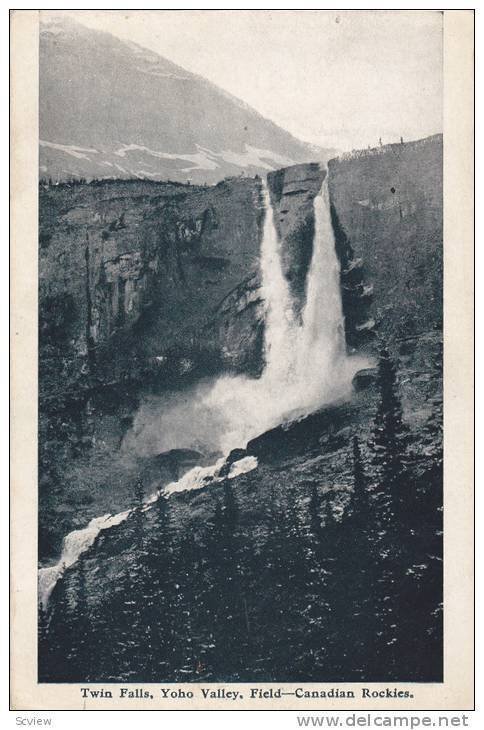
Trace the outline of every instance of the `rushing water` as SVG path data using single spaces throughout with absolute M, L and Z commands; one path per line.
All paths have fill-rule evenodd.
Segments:
M 306 281 L 306 302 L 300 319 L 295 317 L 289 287 L 282 271 L 279 242 L 274 224 L 269 194 L 266 185 L 263 191 L 266 212 L 261 249 L 261 284 L 265 307 L 265 339 L 264 344 L 265 366 L 261 377 L 256 379 L 243 376 L 222 376 L 211 384 L 170 402 L 162 400 L 158 414 L 151 412 L 149 422 L 139 429 L 138 438 L 146 440 L 150 431 L 160 435 L 158 452 L 174 448 L 194 448 L 227 454 L 232 448 L 245 446 L 249 439 L 288 419 L 304 415 L 324 405 L 349 396 L 353 374 L 365 364 L 361 358 L 347 357 L 346 350 L 340 287 L 340 272 L 330 215 L 327 176 L 319 194 L 314 200 L 315 228 L 312 258 Z M 73 564 L 94 542 L 99 532 L 125 520 L 130 514 L 129 510 L 118 515 L 95 518 L 84 529 L 71 532 L 64 540 L 61 558 L 58 565 L 39 570 L 39 598 L 45 605 L 64 568 Z M 166 497 L 175 492 L 201 488 L 219 479 L 218 474 L 224 463 L 223 457 L 212 466 L 205 467 L 197 466 L 162 491 Z M 245 457 L 231 466 L 229 478 L 256 468 L 257 460 L 253 457 Z M 159 497 L 158 492 L 147 501 L 145 510 Z M 171 440 L 169 444 L 165 441 L 167 433 Z
M 125 521 L 134 510 L 130 509 L 115 515 L 106 515 L 92 519 L 85 528 L 73 531 L 64 538 L 60 560 L 55 565 L 39 569 L 38 574 L 38 594 L 39 602 L 45 607 L 48 602 L 53 589 L 65 570 L 74 564 L 82 553 L 90 548 L 101 531 L 108 529 Z M 154 494 L 146 500 L 143 511 L 150 509 L 159 498 L 167 498 L 175 492 L 200 489 L 211 483 L 220 482 L 224 478 L 232 479 L 241 474 L 249 472 L 257 467 L 257 457 L 249 456 L 232 463 L 228 473 L 223 477 L 219 477 L 219 472 L 225 464 L 225 458 L 219 459 L 214 465 L 206 467 L 197 466 L 190 470 L 179 480 L 168 485 Z
M 305 415 L 323 405 L 349 396 L 353 374 L 364 365 L 360 357 L 347 357 L 340 287 L 340 272 L 330 214 L 327 177 L 314 201 L 315 229 L 312 258 L 306 281 L 306 300 L 301 319 L 295 317 L 288 283 L 283 274 L 280 252 L 280 245 L 275 228 L 268 190 L 264 186 L 264 198 L 266 213 L 261 251 L 261 282 L 266 311 L 265 318 L 265 368 L 260 378 L 255 379 L 244 376 L 221 376 L 210 389 L 201 394 L 196 407 L 206 423 L 205 436 L 212 439 L 211 446 L 227 453 L 230 449 L 245 445 L 249 439 L 290 418 Z

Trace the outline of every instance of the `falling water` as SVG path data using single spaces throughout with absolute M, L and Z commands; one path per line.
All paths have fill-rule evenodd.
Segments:
M 89 549 L 94 543 L 99 533 L 124 522 L 131 515 L 134 510 L 130 509 L 114 515 L 106 515 L 92 519 L 85 528 L 73 531 L 64 538 L 60 560 L 55 565 L 39 569 L 38 574 L 38 595 L 39 603 L 46 607 L 56 583 L 61 577 L 65 570 L 76 563 L 80 555 Z M 159 498 L 167 498 L 173 493 L 199 489 L 227 478 L 231 479 L 257 468 L 258 462 L 255 456 L 247 456 L 232 463 L 227 473 L 222 477 L 218 475 L 225 466 L 225 458 L 220 458 L 214 465 L 207 467 L 196 466 L 176 482 L 171 483 L 158 491 L 146 500 L 143 507 L 143 511 L 149 510 Z
M 315 227 L 312 258 L 306 281 L 306 301 L 301 320 L 295 318 L 289 286 L 282 269 L 279 242 L 274 223 L 269 193 L 265 185 L 263 193 L 266 212 L 261 250 L 261 288 L 265 303 L 265 368 L 259 380 L 242 376 L 224 376 L 218 379 L 212 388 L 201 397 L 200 411 L 213 413 L 215 444 L 224 453 L 237 446 L 244 446 L 249 439 L 290 418 L 305 415 L 323 405 L 350 396 L 353 373 L 363 366 L 361 358 L 348 357 L 346 351 L 340 284 L 340 272 L 330 214 L 328 186 L 326 177 L 320 192 L 314 199 Z
M 353 374 L 367 363 L 360 358 L 348 357 L 346 351 L 340 288 L 340 273 L 330 215 L 327 176 L 319 194 L 314 200 L 315 228 L 312 259 L 306 282 L 306 301 L 301 320 L 295 318 L 289 288 L 281 267 L 280 245 L 274 224 L 269 192 L 264 185 L 263 195 L 266 212 L 261 249 L 261 289 L 265 304 L 265 339 L 264 346 L 265 366 L 261 377 L 256 379 L 245 376 L 222 376 L 208 387 L 193 392 L 188 400 L 161 401 L 162 406 L 158 418 L 139 430 L 138 439 L 146 440 L 146 430 L 155 428 L 160 437 L 158 452 L 173 448 L 205 448 L 207 453 L 217 451 L 226 454 L 233 448 L 246 445 L 249 439 L 286 420 L 304 415 L 324 405 L 349 396 Z M 64 540 L 62 555 L 58 565 L 39 570 L 39 596 L 45 603 L 64 568 L 73 564 L 83 552 L 93 544 L 99 532 L 125 520 L 131 514 L 129 510 L 118 515 L 95 518 L 86 528 L 72 532 Z M 222 457 L 212 467 L 197 466 L 162 491 L 165 496 L 175 492 L 200 488 L 219 480 L 218 474 L 225 461 Z M 246 457 L 232 465 L 228 477 L 232 478 L 258 466 L 255 457 Z M 146 510 L 161 495 L 160 491 L 147 501 Z M 178 442 L 168 445 L 163 442 L 164 434 Z
M 324 405 L 350 396 L 353 373 L 368 364 L 360 358 L 347 356 L 346 349 L 340 287 L 340 272 L 331 220 L 327 177 L 314 201 L 315 227 L 311 264 L 306 279 L 306 302 L 300 318 L 295 317 L 291 293 L 281 265 L 281 246 L 274 223 L 269 191 L 264 184 L 263 199 L 266 210 L 260 256 L 261 294 L 265 303 L 264 352 L 265 366 L 261 376 L 257 379 L 242 375 L 222 375 L 215 381 L 199 383 L 194 389 L 147 399 L 137 413 L 133 429 L 125 441 L 125 447 L 142 455 L 154 454 L 178 448 L 194 449 L 205 454 L 216 453 L 226 454 L 233 448 L 246 446 L 247 441 L 282 422 L 304 415 Z
M 288 379 L 288 355 L 294 351 L 294 345 L 292 338 L 294 331 L 294 314 L 289 286 L 282 270 L 280 252 L 280 244 L 274 223 L 272 209 L 269 192 L 265 184 L 263 190 L 264 207 L 266 212 L 261 248 L 261 286 L 265 307 L 265 337 L 264 346 L 265 368 L 261 379 L 265 389 L 271 384 L 282 386 Z
M 340 285 L 340 267 L 336 252 L 335 242 L 330 213 L 328 182 L 327 175 L 320 192 L 314 200 L 315 230 L 312 261 L 307 278 L 307 293 L 302 325 L 299 329 L 295 354 L 295 379 L 298 383 L 297 392 L 301 407 L 307 407 L 343 396 L 347 395 L 355 370 L 356 360 L 347 357 Z

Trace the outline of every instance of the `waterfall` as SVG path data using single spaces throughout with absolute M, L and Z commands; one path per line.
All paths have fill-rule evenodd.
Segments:
M 288 419 L 305 415 L 321 406 L 350 396 L 353 373 L 363 366 L 362 358 L 347 357 L 340 287 L 340 267 L 336 252 L 330 210 L 327 175 L 314 202 L 315 226 L 312 258 L 306 281 L 306 300 L 301 319 L 295 318 L 289 286 L 282 269 L 280 248 L 267 186 L 263 187 L 263 198 L 266 211 L 261 248 L 261 291 L 265 303 L 264 370 L 259 380 L 242 376 L 222 376 L 201 399 L 201 410 L 216 414 L 218 446 L 224 454 L 232 448 L 245 445 L 249 439 Z
M 265 183 L 262 190 L 265 213 L 260 255 L 261 297 L 264 302 L 264 370 L 259 378 L 237 375 L 223 375 L 214 380 L 201 382 L 193 388 L 146 399 L 137 413 L 133 429 L 124 442 L 127 450 L 137 450 L 140 455 L 158 453 L 178 448 L 194 449 L 205 454 L 225 454 L 235 447 L 244 447 L 250 439 L 285 421 L 302 416 L 324 405 L 349 397 L 353 374 L 368 363 L 361 358 L 347 355 L 346 348 L 340 286 L 340 271 L 331 219 L 327 175 L 318 194 L 314 199 L 315 220 L 312 258 L 306 279 L 306 301 L 300 317 L 295 316 L 291 293 L 281 265 L 281 245 L 275 227 L 269 192 Z
M 264 185 L 263 198 L 266 212 L 261 247 L 261 288 L 265 306 L 264 370 L 260 378 L 223 375 L 213 383 L 185 393 L 181 400 L 177 394 L 171 401 L 161 398 L 157 419 L 151 414 L 147 428 L 160 434 L 159 452 L 175 447 L 227 453 L 233 448 L 245 446 L 248 440 L 289 419 L 305 415 L 324 405 L 349 396 L 353 374 L 368 363 L 359 357 L 347 357 L 340 287 L 340 272 L 330 214 L 327 175 L 319 193 L 314 200 L 315 226 L 312 258 L 306 281 L 306 300 L 301 319 L 295 318 L 289 287 L 282 270 L 279 241 L 275 227 L 268 189 Z M 127 519 L 131 510 L 116 515 L 94 518 L 85 529 L 72 531 L 64 540 L 61 558 L 57 565 L 39 570 L 39 598 L 45 604 L 64 569 L 75 563 L 81 553 L 91 546 L 100 532 Z M 201 488 L 227 477 L 218 477 L 226 459 L 220 458 L 210 467 L 195 466 L 181 478 L 150 497 L 144 507 L 148 510 L 161 495 L 168 497 L 172 493 Z M 257 468 L 257 459 L 247 456 L 232 465 L 227 476 L 231 478 Z M 137 435 L 140 440 L 146 439 L 147 434 L 142 427 Z M 165 434 L 169 434 L 172 443 L 167 447 Z
M 328 178 L 326 174 L 320 193 L 314 198 L 315 230 L 311 264 L 307 277 L 306 302 L 303 314 L 303 321 L 297 341 L 295 376 L 299 383 L 298 394 L 301 406 L 310 406 L 315 403 L 322 403 L 347 394 L 354 371 L 354 359 L 347 358 L 346 349 L 344 320 L 342 308 L 340 280 L 340 265 L 337 256 L 330 212 Z
M 262 379 L 266 387 L 270 383 L 278 383 L 283 384 L 287 378 L 288 362 L 288 355 L 293 351 L 292 334 L 294 330 L 294 316 L 291 296 L 288 284 L 282 270 L 280 254 L 280 245 L 274 223 L 269 191 L 264 183 L 263 190 L 263 196 L 265 215 L 260 261 L 262 294 L 265 304 L 265 327 L 264 348 L 265 366 Z

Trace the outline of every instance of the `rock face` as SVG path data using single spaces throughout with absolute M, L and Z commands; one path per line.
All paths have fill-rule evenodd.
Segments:
M 333 211 L 333 223 L 338 243 L 345 245 L 350 242 L 356 260 L 362 268 L 372 302 L 369 317 L 374 320 L 376 329 L 387 339 L 391 340 L 442 327 L 443 220 L 442 215 L 442 135 L 438 135 L 416 142 L 391 145 L 346 156 L 329 161 L 329 185 Z M 347 301 L 346 314 L 351 316 L 350 305 Z
M 190 357 L 191 351 L 216 349 L 224 357 L 220 342 L 227 326 L 233 334 L 231 346 L 247 367 L 247 357 L 243 354 L 249 347 L 234 340 L 234 321 L 226 324 L 223 317 L 228 301 L 233 302 L 235 292 L 240 292 L 241 301 L 236 304 L 233 317 L 242 316 L 255 297 L 244 285 L 257 272 L 262 215 L 259 180 L 235 179 L 210 188 L 138 182 L 108 181 L 100 184 L 48 187 L 40 191 L 40 247 L 41 343 L 45 378 L 41 384 L 45 391 L 74 384 L 79 373 L 90 373 L 110 382 L 135 375 L 137 368 L 158 367 L 174 356 Z M 212 326 L 217 310 L 220 314 L 220 331 Z M 228 362 L 237 358 L 227 353 Z
M 244 280 L 224 298 L 217 308 L 212 324 L 207 328 L 208 337 L 213 338 L 218 342 L 223 361 L 228 368 L 237 371 L 246 372 L 256 375 L 260 373 L 263 363 L 264 315 L 264 303 L 260 286 L 260 278 L 258 270 Z
M 108 181 L 99 184 L 47 186 L 40 191 L 40 272 L 42 364 L 52 366 L 52 375 L 67 385 L 88 368 L 112 382 L 135 374 L 136 368 L 161 368 L 174 355 L 186 358 L 205 350 L 212 358 L 213 366 L 253 372 L 260 370 L 263 334 L 263 306 L 259 286 L 259 258 L 263 216 L 260 180 L 237 178 L 209 187 L 144 182 Z M 406 145 L 396 145 L 329 162 L 329 183 L 332 217 L 341 276 L 347 342 L 350 347 L 361 347 L 377 333 L 391 339 L 441 327 L 442 227 L 441 136 Z M 306 276 L 311 260 L 314 230 L 314 201 L 326 173 L 317 163 L 286 168 L 267 175 L 276 226 L 281 242 L 283 267 L 298 310 L 304 305 Z M 41 386 L 47 390 L 59 388 L 46 377 Z
M 281 242 L 281 260 L 284 274 L 289 283 L 290 289 L 295 305 L 296 312 L 299 314 L 305 302 L 305 283 L 312 257 L 314 232 L 314 211 L 313 200 L 319 192 L 326 173 L 320 165 L 314 164 L 292 166 L 269 174 L 267 178 L 274 215 L 274 223 Z
M 40 555 L 55 555 L 63 535 L 101 513 L 125 509 L 135 478 L 141 474 L 147 487 L 161 477 L 159 465 L 122 452 L 123 436 L 131 429 L 140 398 L 149 390 L 180 389 L 199 378 L 229 370 L 258 375 L 263 365 L 264 305 L 260 292 L 259 259 L 264 216 L 260 178 L 231 178 L 211 187 L 140 181 L 109 181 L 87 184 L 40 185 L 39 239 L 40 309 Z M 419 390 L 428 386 L 429 355 L 440 338 L 442 314 L 442 137 L 436 137 L 416 143 L 394 145 L 331 161 L 328 168 L 331 211 L 337 253 L 341 263 L 341 283 L 348 349 L 374 351 L 382 339 L 410 373 L 405 398 L 409 408 L 420 399 Z M 283 265 L 298 309 L 304 304 L 306 275 L 311 259 L 314 224 L 314 201 L 325 174 L 318 164 L 303 164 L 268 175 L 268 182 L 283 254 Z

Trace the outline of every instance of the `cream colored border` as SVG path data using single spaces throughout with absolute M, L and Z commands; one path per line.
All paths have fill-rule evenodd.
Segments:
M 445 257 L 444 297 L 445 303 L 445 678 L 444 684 L 389 684 L 414 695 L 412 699 L 359 700 L 360 684 L 335 684 L 330 686 L 355 690 L 356 700 L 247 700 L 237 702 L 202 699 L 198 685 L 176 685 L 196 694 L 193 700 L 82 700 L 79 685 L 38 685 L 36 679 L 37 439 L 37 299 L 38 11 L 13 11 L 11 17 L 12 146 L 11 197 L 11 258 L 12 448 L 11 567 L 12 583 L 11 606 L 11 709 L 95 709 L 99 710 L 126 709 L 201 709 L 384 710 L 444 710 L 473 709 L 473 17 L 472 11 L 444 11 L 445 92 L 444 107 L 445 198 L 444 217 Z M 228 690 L 238 689 L 247 698 L 247 685 L 227 685 Z M 112 690 L 115 698 L 119 685 L 92 685 Z M 159 685 L 142 685 L 157 695 Z M 371 684 L 372 690 L 388 686 Z M 284 685 L 286 692 L 298 685 Z M 276 685 L 255 685 L 268 689 Z

